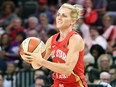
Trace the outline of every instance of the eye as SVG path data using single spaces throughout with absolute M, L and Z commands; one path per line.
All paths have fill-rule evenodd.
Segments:
M 62 17 L 67 17 L 67 15 L 63 14 L 62 13 Z

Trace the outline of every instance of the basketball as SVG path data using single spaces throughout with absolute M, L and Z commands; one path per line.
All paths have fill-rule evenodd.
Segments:
M 27 52 L 38 53 L 41 48 L 42 52 L 46 51 L 45 50 L 45 45 L 43 41 L 38 38 L 34 37 L 30 37 L 28 38 L 27 38 L 21 43 L 20 48 L 20 55 L 24 54 L 24 52 Z
M 38 53 L 41 48 L 42 56 L 43 57 L 45 53 L 45 49 L 46 47 L 44 43 L 41 39 L 34 37 L 28 37 L 30 38 L 26 38 L 20 45 L 20 54 L 22 59 L 24 59 L 23 55 L 24 53 L 25 52 Z M 32 64 L 33 66 L 33 63 Z

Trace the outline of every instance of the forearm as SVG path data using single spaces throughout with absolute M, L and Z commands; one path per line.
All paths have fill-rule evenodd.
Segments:
M 42 65 L 38 64 L 38 61 L 34 61 L 36 62 L 31 63 L 33 68 L 36 69 L 38 69 L 42 67 Z M 44 54 L 43 59 L 47 60 L 50 56 L 50 54 L 45 52 L 45 56 Z
M 70 75 L 72 71 L 70 69 L 68 65 L 65 64 L 67 63 L 56 63 L 45 60 L 42 60 L 41 65 L 55 72 L 61 73 L 67 75 L 67 76 Z

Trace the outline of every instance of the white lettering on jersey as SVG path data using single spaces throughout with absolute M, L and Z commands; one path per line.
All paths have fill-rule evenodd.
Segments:
M 66 60 L 66 55 L 63 51 L 58 49 L 57 51 L 56 49 L 56 57 L 58 57 L 64 60 Z
M 64 74 L 60 74 L 56 73 L 56 78 L 59 79 L 65 79 L 69 77 Z
M 59 74 L 59 79 L 63 79 L 62 78 L 64 79 L 67 78 L 65 74 L 61 74 L 60 76 Z
M 59 87 L 64 87 L 64 85 L 63 84 L 59 84 Z
M 59 84 L 59 87 L 64 87 L 64 85 L 63 84 Z

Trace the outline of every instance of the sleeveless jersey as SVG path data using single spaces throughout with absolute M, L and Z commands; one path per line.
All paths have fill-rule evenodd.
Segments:
M 51 44 L 52 54 L 52 61 L 58 63 L 64 63 L 66 62 L 66 58 L 68 50 L 68 44 L 70 37 L 74 34 L 79 34 L 73 30 L 72 31 L 68 33 L 68 34 L 63 41 L 57 41 L 57 39 L 59 35 L 59 33 L 58 33 L 54 35 L 53 35 Z M 83 49 L 80 53 L 79 51 L 79 56 L 77 57 L 79 57 L 76 65 L 74 69 L 72 74 L 69 76 L 64 75 L 66 74 L 62 74 L 55 72 L 53 75 L 53 79 L 54 81 L 58 81 L 59 83 L 68 84 L 72 84 L 78 81 L 83 79 L 83 81 L 85 77 L 84 74 L 84 64 L 83 59 L 84 55 L 84 51 Z M 83 87 L 85 86 L 81 86 L 79 87 Z M 81 83 L 83 83 L 82 81 Z

